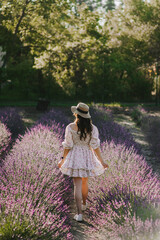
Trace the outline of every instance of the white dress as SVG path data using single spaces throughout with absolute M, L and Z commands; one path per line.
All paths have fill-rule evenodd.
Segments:
M 85 141 L 84 139 L 80 140 L 80 136 L 79 133 L 71 128 L 72 123 L 71 125 L 70 123 L 66 128 L 65 133 L 65 138 L 64 142 L 62 142 L 63 147 L 70 150 L 63 164 L 60 169 L 62 173 L 71 177 L 92 177 L 100 175 L 104 172 L 104 168 L 94 153 L 93 149 L 97 149 L 100 145 L 99 134 L 98 130 L 96 126 L 92 124 L 93 129 L 91 139 L 88 133 Z

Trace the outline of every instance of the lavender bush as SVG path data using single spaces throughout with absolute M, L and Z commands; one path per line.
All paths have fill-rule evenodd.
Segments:
M 25 240 L 34 239 L 40 240 L 41 239 L 72 239 L 72 236 L 70 232 L 70 226 L 69 211 L 67 203 L 70 199 L 66 198 L 70 196 L 70 184 L 66 182 L 66 181 L 58 169 L 56 164 L 58 159 L 60 158 L 60 143 L 56 135 L 52 132 L 50 128 L 40 125 L 27 132 L 24 136 L 17 140 L 12 150 L 5 160 L 0 175 L 0 209 L 1 213 L 0 218 L 0 233 L 1 239 L 7 240 L 12 239 L 21 239 Z M 64 200 L 64 195 L 67 191 L 68 194 Z
M 0 158 L 1 158 L 3 153 L 7 150 L 11 141 L 11 134 L 4 124 L 0 122 Z
M 109 143 L 106 142 L 103 146 L 103 157 L 109 164 L 110 168 L 101 176 L 90 181 L 90 189 L 92 189 L 89 194 L 89 200 L 91 204 L 88 211 L 91 223 L 97 226 L 95 230 L 103 231 L 107 239 L 116 240 L 125 239 L 145 239 L 154 240 L 160 225 L 160 213 L 154 207 L 155 200 L 160 203 L 160 182 L 157 175 L 153 174 L 152 169 L 147 164 L 144 158 L 136 154 L 133 148 L 129 149 L 126 149 L 125 145 L 117 145 L 113 142 Z
M 35 124 L 35 125 L 40 124 L 51 127 L 52 130 L 53 128 L 55 133 L 56 132 L 61 138 L 62 139 L 64 138 L 65 128 L 69 123 L 71 119 L 71 112 L 68 113 L 68 108 L 67 110 L 63 108 L 52 108 L 49 112 L 44 114 Z
M 138 105 L 137 107 L 133 108 L 130 112 L 132 118 L 136 123 L 139 127 L 140 126 L 143 124 L 143 118 L 147 113 L 147 112 L 142 106 Z
M 18 115 L 18 111 L 14 108 L 7 107 L 5 108 L 1 108 L 0 111 L 0 121 L 5 124 L 11 133 L 12 134 L 12 138 L 16 138 L 18 135 L 19 134 L 25 133 L 24 132 L 24 125 L 22 120 L 19 114 Z

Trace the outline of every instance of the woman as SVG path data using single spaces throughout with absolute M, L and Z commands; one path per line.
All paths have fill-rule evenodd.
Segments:
M 108 165 L 103 161 L 100 150 L 100 143 L 98 130 L 96 126 L 92 124 L 91 118 L 88 105 L 80 103 L 76 106 L 72 106 L 71 109 L 72 113 L 74 114 L 76 118 L 74 122 L 69 124 L 66 128 L 65 135 L 65 139 L 62 144 L 64 148 L 63 156 L 61 160 L 58 164 L 58 166 L 63 174 L 73 177 L 74 187 L 74 197 L 76 202 L 77 210 L 77 214 L 73 217 L 77 221 L 82 221 L 83 219 L 82 214 L 82 210 L 85 210 L 87 205 L 86 201 L 88 194 L 88 177 L 92 177 L 100 175 L 103 173 L 105 168 L 108 168 Z M 82 205 L 81 203 L 82 199 L 83 201 Z

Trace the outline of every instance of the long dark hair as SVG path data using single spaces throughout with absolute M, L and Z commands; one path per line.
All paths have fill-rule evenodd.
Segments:
M 85 140 L 87 136 L 88 133 L 90 135 L 90 139 L 91 139 L 92 127 L 92 120 L 89 118 L 84 118 L 77 114 L 76 117 L 76 123 L 78 128 L 77 133 L 81 132 L 80 133 L 80 140 L 84 139 Z

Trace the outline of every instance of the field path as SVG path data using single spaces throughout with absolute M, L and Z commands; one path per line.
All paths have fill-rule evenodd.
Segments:
M 19 107 L 19 108 L 17 107 L 18 110 L 20 115 L 21 116 L 24 123 L 27 129 L 28 128 L 32 127 L 32 126 L 38 119 L 40 119 L 41 115 L 45 113 L 43 112 L 39 112 L 41 111 L 36 110 L 36 107 Z

